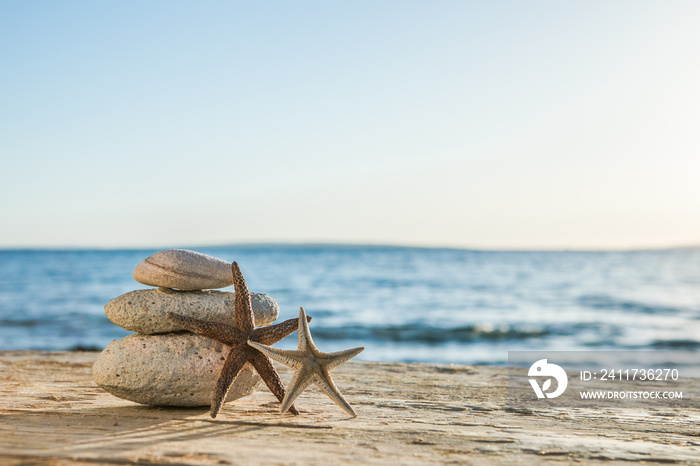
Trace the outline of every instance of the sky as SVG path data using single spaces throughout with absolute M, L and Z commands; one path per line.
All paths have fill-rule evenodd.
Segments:
M 306 1 L 0 1 L 0 247 L 168 247 L 256 242 L 360 243 L 495 249 L 621 249 L 700 245 L 700 27 L 700 3 L 692 1 L 393 1 L 381 0 L 344 2 Z

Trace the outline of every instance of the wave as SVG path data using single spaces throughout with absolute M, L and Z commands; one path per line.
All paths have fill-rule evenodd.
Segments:
M 449 342 L 465 343 L 479 341 L 497 341 L 520 340 L 532 338 L 540 338 L 551 334 L 549 330 L 538 328 L 520 328 L 510 325 L 499 326 L 483 325 L 473 325 L 450 328 L 443 328 L 420 325 L 409 325 L 375 327 L 355 326 L 333 327 L 314 327 L 313 334 L 315 338 L 327 340 L 350 340 L 408 342 L 413 342 L 427 344 L 435 344 Z
M 0 327 L 11 327 L 30 328 L 39 327 L 47 324 L 47 319 L 34 319 L 16 320 L 4 319 L 0 321 Z
M 618 310 L 636 313 L 649 314 L 677 314 L 682 313 L 683 309 L 668 306 L 654 305 L 627 300 L 618 299 L 605 295 L 582 295 L 577 300 L 578 304 L 584 307 L 603 310 Z
M 700 341 L 687 339 L 679 339 L 677 340 L 657 340 L 652 342 L 650 346 L 660 349 L 673 349 L 680 350 L 682 349 L 687 350 L 696 349 L 700 349 Z

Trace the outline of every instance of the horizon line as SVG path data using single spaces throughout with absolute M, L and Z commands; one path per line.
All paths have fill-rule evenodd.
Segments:
M 0 251 L 132 251 L 153 250 L 186 249 L 196 250 L 198 248 L 204 249 L 251 248 L 265 247 L 276 248 L 356 248 L 379 248 L 450 250 L 481 252 L 614 252 L 659 251 L 693 249 L 700 249 L 700 244 L 667 246 L 625 247 L 554 247 L 544 248 L 522 247 L 477 247 L 446 245 L 428 245 L 388 243 L 315 241 L 244 241 L 240 242 L 211 244 L 156 246 L 81 246 L 77 245 L 17 246 L 0 246 Z

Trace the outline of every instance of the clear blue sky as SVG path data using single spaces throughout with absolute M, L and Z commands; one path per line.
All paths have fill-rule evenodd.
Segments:
M 170 246 L 272 241 L 353 242 L 489 248 L 625 248 L 700 244 L 700 4 L 694 1 L 500 2 L 466 1 L 239 2 L 229 1 L 0 1 L 0 246 Z

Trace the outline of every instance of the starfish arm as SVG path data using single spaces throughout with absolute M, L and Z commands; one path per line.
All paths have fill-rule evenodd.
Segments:
M 241 331 L 248 334 L 253 331 L 255 326 L 250 294 L 245 280 L 237 262 L 232 262 L 232 270 L 235 293 L 234 301 L 235 309 L 235 326 Z
M 326 369 L 323 368 L 314 374 L 315 381 L 324 392 L 339 406 L 352 416 L 357 417 L 356 413 L 341 393 L 331 378 L 330 375 Z
M 300 368 L 295 374 L 289 385 L 284 398 L 281 403 L 280 412 L 282 414 L 287 411 L 292 404 L 298 397 L 313 381 L 312 375 Z
M 230 388 L 234 380 L 246 362 L 248 356 L 247 351 L 240 351 L 235 347 L 231 349 L 222 368 L 213 393 L 212 398 L 210 416 L 215 419 L 223 404 Z
M 235 344 L 239 344 L 245 340 L 243 334 L 233 327 L 220 323 L 210 322 L 195 318 L 178 314 L 172 312 L 168 312 L 168 318 L 175 323 L 187 330 L 216 340 L 230 346 Z
M 259 352 L 256 352 L 251 355 L 249 360 L 273 394 L 274 394 L 279 401 L 282 402 L 285 395 L 285 390 L 280 378 L 271 362 L 269 358 Z M 299 413 L 293 404 L 288 410 L 294 415 L 298 415 Z
M 249 340 L 248 344 L 265 355 L 286 365 L 293 368 L 297 368 L 301 366 L 301 359 L 302 357 L 298 351 L 286 350 L 275 348 L 253 341 Z
M 329 371 L 337 367 L 347 361 L 351 359 L 360 353 L 366 348 L 363 347 L 356 348 L 330 353 L 325 354 L 323 359 L 325 359 L 324 366 L 328 372 Z
M 295 318 L 287 320 L 278 324 L 265 327 L 258 328 L 254 330 L 251 340 L 267 345 L 270 345 L 279 341 L 286 337 L 298 329 L 299 325 L 299 320 Z M 307 317 L 307 322 L 311 320 L 311 317 Z
M 307 321 L 305 312 L 303 307 L 301 306 L 299 315 L 298 350 L 301 351 L 305 351 L 309 348 L 311 348 L 312 352 L 318 351 L 313 342 Z

